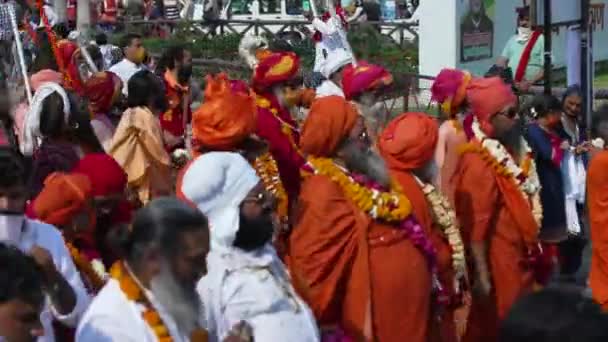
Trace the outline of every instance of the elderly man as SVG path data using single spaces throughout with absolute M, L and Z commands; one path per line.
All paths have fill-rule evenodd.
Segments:
M 289 264 L 299 291 L 310 305 L 322 327 L 338 326 L 355 340 L 376 341 L 427 341 L 429 333 L 427 326 L 430 312 L 436 254 L 426 230 L 411 218 L 411 202 L 391 182 L 389 174 L 381 158 L 373 152 L 365 132 L 363 119 L 358 115 L 355 107 L 339 96 L 330 96 L 315 100 L 303 128 L 302 149 L 309 157 L 305 168 L 307 172 L 300 195 L 295 227 L 290 235 Z
M 380 66 L 360 61 L 357 66 L 351 65 L 346 66 L 343 73 L 342 86 L 347 100 L 352 101 L 356 106 L 365 119 L 367 131 L 370 135 L 371 140 L 376 143 L 379 133 L 387 123 L 389 119 L 388 115 L 390 114 L 383 105 L 381 96 L 386 87 L 390 86 L 393 81 L 393 77 L 387 70 Z
M 534 266 L 533 258 L 538 251 L 538 233 L 543 214 L 539 196 L 540 185 L 532 153 L 522 136 L 521 126 L 516 119 L 516 99 L 511 90 L 500 78 L 474 79 L 469 86 L 467 94 L 474 118 L 470 126 L 473 136 L 469 144 L 463 146 L 462 155 L 453 178 L 455 189 L 455 200 L 458 218 L 462 227 L 466 246 L 471 253 L 474 265 L 472 279 L 474 294 L 467 334 L 470 341 L 492 341 L 496 339 L 496 328 L 518 298 L 532 290 L 534 280 L 532 271 Z
M 120 243 L 124 259 L 115 263 L 110 270 L 111 277 L 92 303 L 79 325 L 77 333 L 77 341 L 132 341 L 151 342 L 171 340 L 176 341 L 203 341 L 207 333 L 202 328 L 200 313 L 201 307 L 195 288 L 196 283 L 206 272 L 205 262 L 209 248 L 209 232 L 207 220 L 199 211 L 177 200 L 168 198 L 160 198 L 153 201 L 137 213 L 130 231 L 123 232 L 124 239 Z
M 45 280 L 45 294 L 49 299 L 45 305 L 40 317 L 44 330 L 42 341 L 56 341 L 52 323 L 53 318 L 68 327 L 74 327 L 86 309 L 90 301 L 78 272 L 74 264 L 60 232 L 55 227 L 38 221 L 26 219 L 25 212 L 27 194 L 26 181 L 26 170 L 22 157 L 9 148 L 1 148 L 0 153 L 0 174 L 2 174 L 0 185 L 1 212 L 0 217 L 0 242 L 15 246 L 32 256 L 43 272 L 43 276 Z
M 204 303 L 212 340 L 220 340 L 226 336 L 230 327 L 242 321 L 252 325 L 254 341 L 277 341 L 310 342 L 319 341 L 316 323 L 308 307 L 294 291 L 284 266 L 269 243 L 273 232 L 273 222 L 272 218 L 273 200 L 266 192 L 260 179 L 242 156 L 228 152 L 210 152 L 202 155 L 195 160 L 184 175 L 182 191 L 188 200 L 193 203 L 207 216 L 212 227 L 212 247 L 208 259 L 209 273 L 199 282 L 198 289 Z
M 378 148 L 395 180 L 399 183 L 412 204 L 412 210 L 422 226 L 431 232 L 434 245 L 438 250 L 438 264 L 441 283 L 451 297 L 446 298 L 448 307 L 444 311 L 440 321 L 442 329 L 433 329 L 434 332 L 441 333 L 441 341 L 457 341 L 454 326 L 453 309 L 461 304 L 460 297 L 466 274 L 466 265 L 463 245 L 453 209 L 447 200 L 431 183 L 436 171 L 433 155 L 438 138 L 438 128 L 436 120 L 423 113 L 407 113 L 399 116 L 389 123 L 382 133 L 377 142 Z

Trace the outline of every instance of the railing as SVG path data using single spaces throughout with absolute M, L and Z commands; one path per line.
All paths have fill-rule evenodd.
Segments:
M 119 26 L 126 31 L 128 31 L 135 27 L 147 29 L 151 31 L 155 27 L 165 27 L 165 28 L 190 26 L 192 30 L 196 30 L 201 36 L 201 38 L 207 38 L 216 35 L 232 34 L 243 35 L 251 32 L 257 35 L 264 33 L 279 38 L 288 33 L 297 33 L 302 35 L 301 27 L 311 27 L 311 22 L 306 20 L 262 20 L 240 19 L 230 19 L 228 20 L 219 19 L 215 20 L 126 20 L 119 22 Z M 395 41 L 399 46 L 405 46 L 406 42 L 418 39 L 417 25 L 403 22 L 373 22 L 369 21 L 362 23 L 353 23 L 349 24 L 352 28 L 361 25 L 368 25 L 379 28 L 381 34 L 389 37 Z

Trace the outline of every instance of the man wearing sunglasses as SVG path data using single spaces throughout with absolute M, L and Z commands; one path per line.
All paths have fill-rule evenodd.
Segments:
M 516 110 L 516 98 L 509 87 L 499 78 L 472 79 L 466 94 L 474 117 L 471 128 L 472 136 L 469 143 L 462 147 L 463 152 L 453 178 L 455 190 L 455 205 L 466 247 L 471 255 L 474 266 L 471 278 L 473 289 L 473 302 L 467 332 L 470 341 L 496 341 L 496 327 L 519 297 L 531 291 L 534 281 L 534 257 L 538 255 L 538 234 L 542 211 L 539 194 L 540 185 L 531 151 L 524 139 Z

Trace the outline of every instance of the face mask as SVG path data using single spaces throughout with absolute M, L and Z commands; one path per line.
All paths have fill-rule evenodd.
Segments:
M 143 62 L 145 58 L 145 49 L 142 47 L 140 47 L 136 52 L 134 57 L 135 59 L 134 63 L 143 63 Z
M 0 241 L 1 241 L 10 245 L 17 246 L 19 243 L 21 238 L 22 230 L 25 219 L 24 214 L 0 214 Z
M 179 67 L 177 76 L 178 78 L 178 82 L 181 84 L 187 84 L 191 77 L 193 72 L 193 67 L 191 64 L 187 64 L 180 67 Z
M 518 40 L 523 41 L 525 41 L 529 39 L 532 33 L 532 32 L 531 28 L 527 27 L 518 27 Z

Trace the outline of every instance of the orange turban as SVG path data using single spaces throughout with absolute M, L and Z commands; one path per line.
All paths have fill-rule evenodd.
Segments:
M 193 136 L 196 144 L 215 149 L 232 149 L 255 131 L 256 127 L 257 115 L 254 96 L 246 85 L 241 82 L 231 82 L 223 72 L 215 77 L 208 76 L 206 80 L 205 101 L 193 114 L 192 122 Z
M 393 80 L 392 75 L 387 70 L 380 66 L 368 63 L 364 61 L 359 61 L 356 67 L 351 64 L 346 66 L 343 72 L 342 86 L 346 97 L 349 100 L 367 91 L 369 91 L 392 84 Z
M 516 104 L 517 100 L 510 87 L 504 83 L 502 79 L 498 77 L 480 78 L 472 80 L 469 85 L 467 92 L 467 96 L 472 112 L 479 121 L 482 129 L 487 134 L 492 136 L 493 132 L 492 128 L 489 122 L 493 116 L 501 112 L 506 106 Z
M 261 89 L 268 88 L 276 84 L 290 80 L 296 75 L 299 69 L 300 63 L 299 57 L 294 52 L 274 52 L 262 58 L 255 68 L 252 85 L 256 88 Z
M 303 126 L 300 141 L 301 151 L 305 154 L 321 157 L 325 157 L 332 156 L 339 145 L 350 132 L 353 128 L 358 118 L 358 113 L 355 107 L 343 98 L 338 96 L 330 96 L 317 99 L 312 104 L 311 108 Z
M 441 104 L 442 111 L 451 116 L 456 115 L 460 109 L 460 107 L 465 101 L 467 88 L 471 81 L 472 77 L 469 72 L 453 69 L 443 69 L 437 76 L 431 88 L 432 98 L 435 101 Z
M 389 168 L 403 170 L 415 170 L 420 168 L 427 164 L 433 157 L 438 138 L 438 125 L 435 119 L 424 113 L 404 113 L 399 116 L 390 122 L 379 137 L 377 146 L 382 156 L 385 160 Z
M 33 208 L 37 218 L 46 223 L 58 226 L 66 225 L 72 221 L 76 214 L 83 210 L 90 210 L 88 202 L 92 197 L 92 187 L 89 178 L 83 174 L 75 174 L 53 173 L 46 178 L 43 189 L 34 201 Z

